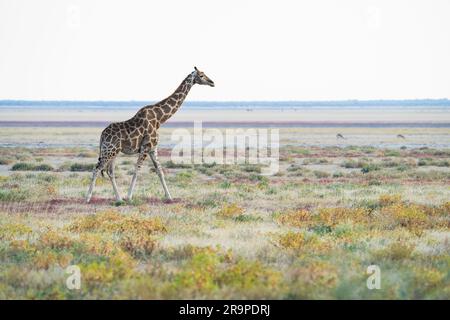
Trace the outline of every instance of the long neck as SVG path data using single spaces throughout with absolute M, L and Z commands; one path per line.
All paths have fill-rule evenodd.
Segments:
M 167 121 L 181 106 L 194 83 L 194 78 L 195 76 L 193 72 L 185 78 L 172 95 L 171 95 L 154 106 L 154 110 L 156 111 L 158 119 L 161 124 Z

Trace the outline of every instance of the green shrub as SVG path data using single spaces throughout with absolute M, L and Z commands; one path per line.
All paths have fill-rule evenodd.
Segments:
M 164 165 L 165 168 L 182 168 L 180 169 L 192 168 L 192 166 L 191 164 L 175 163 L 171 160 L 168 160 Z
M 345 175 L 341 172 L 334 172 L 333 174 L 333 178 L 339 178 L 344 176 Z
M 298 147 L 291 147 L 291 150 L 290 151 L 294 154 L 306 155 L 310 155 L 311 153 L 311 151 L 310 150 Z
M 423 159 L 420 159 L 418 162 L 418 166 L 426 166 L 427 165 L 427 161 Z
M 328 233 L 332 232 L 332 228 L 330 226 L 322 224 L 318 224 L 311 227 L 310 230 L 320 235 L 324 235 Z
M 257 165 L 251 165 L 249 164 L 242 167 L 242 169 L 243 171 L 251 173 L 261 173 L 261 166 Z
M 215 173 L 215 170 L 210 168 L 210 167 L 201 166 L 197 166 L 196 169 L 199 172 L 206 175 L 211 176 Z
M 289 166 L 286 170 L 290 172 L 294 172 L 297 171 L 302 170 L 302 167 L 299 165 L 298 165 L 293 164 Z
M 314 174 L 316 178 L 327 178 L 331 175 L 329 173 L 322 171 L 316 170 L 312 172 L 314 173 L 312 174 Z
M 401 154 L 399 151 L 395 150 L 386 150 L 384 153 L 385 156 L 389 156 L 396 157 L 400 156 Z
M 223 189 L 227 189 L 231 187 L 231 182 L 228 181 L 228 180 L 224 180 L 226 181 L 221 182 L 219 186 L 219 187 Z
M 345 168 L 362 168 L 367 165 L 367 163 L 362 161 L 348 160 L 346 161 L 344 161 L 341 166 Z
M 424 159 L 420 159 L 418 162 L 418 166 L 432 166 L 445 167 L 449 167 L 450 165 L 450 161 L 448 160 L 440 160 Z
M 238 222 L 253 222 L 262 221 L 262 218 L 254 215 L 248 214 L 243 214 L 235 217 L 234 220 Z
M 28 194 L 21 190 L 10 190 L 0 189 L 0 201 L 21 201 L 26 199 Z
M 374 179 L 372 179 L 368 181 L 368 185 L 371 186 L 381 186 L 382 184 L 382 182 L 378 180 Z
M 44 173 L 39 173 L 36 177 L 38 181 L 42 181 L 50 183 L 53 183 L 57 181 L 58 180 L 58 176 L 52 174 Z
M 262 183 L 267 184 L 269 183 L 269 179 L 265 176 L 264 176 L 257 174 L 251 174 L 249 177 L 250 180 L 253 181 L 257 181 Z
M 208 163 L 204 162 L 203 164 L 202 162 L 202 166 L 206 168 L 212 168 L 218 165 L 217 164 L 216 162 Z
M 305 165 L 312 164 L 327 164 L 330 162 L 327 159 L 323 158 L 307 158 L 303 160 L 303 164 Z
M 29 163 L 20 162 L 15 164 L 14 164 L 12 168 L 10 169 L 13 171 L 32 171 L 34 167 L 33 165 Z
M 443 160 L 436 163 L 438 164 L 435 165 L 442 167 L 448 167 L 450 166 L 450 162 L 447 160 Z
M 411 168 L 406 164 L 401 164 L 399 165 L 398 165 L 396 169 L 401 172 L 402 172 L 406 171 Z
M 191 171 L 180 171 L 182 172 L 178 172 L 174 178 L 171 178 L 178 182 L 182 184 L 186 184 L 192 182 L 192 181 L 194 177 L 194 173 Z
M 78 163 L 73 163 L 70 167 L 70 171 L 75 172 L 87 171 L 91 171 L 94 169 L 95 165 L 96 164 L 90 163 L 92 164 Z
M 41 164 L 35 165 L 28 163 L 23 162 L 19 162 L 19 163 L 14 164 L 11 170 L 14 171 L 51 171 L 54 169 L 51 165 L 47 164 Z
M 39 171 L 53 171 L 54 169 L 51 165 L 45 164 L 40 164 L 33 167 L 35 168 L 32 170 Z
M 217 192 L 214 192 L 214 193 L 206 195 L 204 198 L 197 201 L 197 205 L 201 206 L 202 207 L 217 207 L 223 203 L 225 202 L 224 196 Z

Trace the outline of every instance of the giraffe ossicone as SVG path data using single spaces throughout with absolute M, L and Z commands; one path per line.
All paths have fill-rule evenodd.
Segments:
M 214 82 L 201 71 L 194 67 L 196 69 L 185 78 L 172 95 L 155 104 L 142 107 L 133 118 L 123 122 L 112 123 L 102 131 L 100 142 L 100 152 L 97 165 L 93 171 L 90 185 L 86 199 L 88 203 L 91 199 L 98 173 L 106 172 L 111 181 L 116 200 L 117 202 L 122 200 L 117 187 L 114 170 L 114 163 L 117 156 L 120 152 L 127 154 L 138 154 L 138 158 L 128 193 L 128 199 L 131 200 L 136 183 L 139 171 L 145 159 L 149 155 L 162 185 L 167 199 L 172 199 L 166 183 L 163 171 L 157 157 L 157 148 L 159 140 L 158 133 L 159 127 L 171 117 L 181 106 L 190 90 L 194 84 L 207 85 L 214 87 Z

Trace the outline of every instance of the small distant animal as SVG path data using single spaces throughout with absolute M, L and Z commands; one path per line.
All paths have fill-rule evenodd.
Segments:
M 347 139 L 341 134 L 339 132 L 336 136 L 337 139 Z
M 401 135 L 403 134 L 399 134 L 398 133 L 397 138 L 406 139 L 405 136 Z

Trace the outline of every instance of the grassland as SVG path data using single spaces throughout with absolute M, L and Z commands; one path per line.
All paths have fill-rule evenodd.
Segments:
M 217 298 L 336 299 L 450 299 L 450 149 L 423 147 L 386 148 L 363 145 L 329 146 L 298 146 L 288 143 L 294 138 L 290 135 L 289 141 L 282 141 L 280 152 L 280 171 L 274 176 L 262 176 L 260 165 L 177 165 L 169 160 L 170 150 L 162 148 L 159 153 L 174 201 L 163 201 L 163 191 L 149 163 L 143 167 L 133 202 L 114 203 L 109 179 L 99 178 L 91 205 L 83 203 L 91 171 L 97 157 L 97 147 L 1 147 L 0 152 L 0 298 L 49 299 L 130 299 Z M 135 158 L 121 156 L 117 162 L 117 182 L 124 196 L 131 179 Z M 68 290 L 65 269 L 68 265 L 79 265 L 82 275 L 81 290 Z M 367 290 L 367 267 L 374 263 L 381 268 L 381 290 Z M 71 132 L 67 135 L 71 141 L 79 138 Z M 0 134 L 12 138 L 5 129 Z

